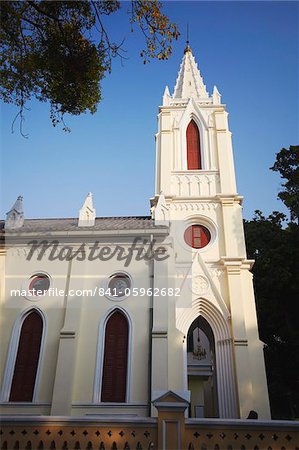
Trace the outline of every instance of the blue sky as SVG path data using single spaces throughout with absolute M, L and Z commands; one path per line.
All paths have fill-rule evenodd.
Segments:
M 49 121 L 49 106 L 32 101 L 26 116 L 25 129 L 30 139 L 24 139 L 16 130 L 13 135 L 10 128 L 17 110 L 13 106 L 3 105 L 1 114 L 2 146 L 2 188 L 1 217 L 3 218 L 18 195 L 23 195 L 26 218 L 51 217 L 76 217 L 86 195 L 89 191 L 93 192 L 97 216 L 149 215 L 149 198 L 154 195 L 155 135 L 157 128 L 157 113 L 166 83 L 173 90 L 185 45 L 185 28 L 189 21 L 191 46 L 209 92 L 217 85 L 229 113 L 230 128 L 232 132 L 238 191 L 244 198 L 244 217 L 250 219 L 255 209 L 261 209 L 266 215 L 275 210 L 285 211 L 281 202 L 276 199 L 281 183 L 279 175 L 269 170 L 280 148 L 298 144 L 299 55 L 298 51 L 299 31 L 298 18 L 299 4 L 295 2 L 243 2 L 166 1 L 163 10 L 179 25 L 182 35 L 173 47 L 173 55 L 169 61 L 154 61 L 144 66 L 138 54 L 143 46 L 143 38 L 137 29 L 131 34 L 126 12 L 130 3 L 122 1 L 122 10 L 106 21 L 111 37 L 120 41 L 125 37 L 126 60 L 123 67 L 118 59 L 113 61 L 112 73 L 102 81 L 103 99 L 96 114 L 66 118 L 72 132 L 66 135 L 60 128 L 54 129 Z

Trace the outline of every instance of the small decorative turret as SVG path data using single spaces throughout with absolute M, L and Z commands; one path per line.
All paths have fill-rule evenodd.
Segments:
M 213 105 L 214 104 L 218 105 L 221 104 L 221 95 L 218 90 L 216 85 L 215 84 L 213 91 L 212 97 L 213 101 Z
M 85 227 L 94 226 L 95 224 L 96 211 L 93 205 L 92 193 L 90 191 L 87 196 L 82 207 L 79 212 L 79 217 L 78 226 L 81 227 Z
M 19 195 L 13 206 L 10 210 L 11 211 L 7 212 L 5 223 L 5 229 L 10 230 L 18 229 L 22 227 L 24 222 L 23 201 L 23 197 Z
M 168 86 L 166 86 L 165 89 L 163 96 L 163 106 L 169 106 L 171 97 L 170 94 Z
M 155 221 L 155 225 L 162 225 L 169 226 L 169 210 L 166 203 L 165 197 L 162 191 L 161 191 L 156 201 L 156 205 L 153 209 L 153 217 Z

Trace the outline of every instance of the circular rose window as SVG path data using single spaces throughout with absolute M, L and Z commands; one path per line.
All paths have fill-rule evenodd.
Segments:
M 32 295 L 38 296 L 39 295 L 44 295 L 49 288 L 50 286 L 50 280 L 48 276 L 44 274 L 35 274 L 30 278 L 29 285 L 28 289 Z
M 108 288 L 110 291 L 112 297 L 122 297 L 126 295 L 127 295 L 128 289 L 130 289 L 131 283 L 129 276 L 125 274 L 116 274 L 111 277 L 108 284 Z
M 205 227 L 201 225 L 191 225 L 185 230 L 184 237 L 185 242 L 190 246 L 196 249 L 199 249 L 204 247 L 209 243 L 211 239 L 211 235 L 209 230 Z

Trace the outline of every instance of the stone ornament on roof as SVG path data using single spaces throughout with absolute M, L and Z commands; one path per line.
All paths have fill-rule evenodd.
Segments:
M 155 207 L 153 209 L 153 216 L 155 221 L 155 225 L 160 225 L 169 226 L 169 210 L 166 203 L 165 197 L 162 191 L 161 191 L 159 196 L 157 199 L 157 203 Z
M 23 202 L 23 198 L 22 196 L 18 196 L 18 197 L 11 209 L 7 213 L 5 223 L 5 229 L 10 230 L 18 229 L 22 227 L 24 222 Z
M 78 226 L 81 227 L 88 227 L 93 226 L 95 225 L 96 211 L 93 205 L 92 193 L 90 191 L 87 196 L 82 207 L 79 212 L 79 219 Z
M 218 90 L 216 85 L 215 84 L 213 91 L 212 97 L 213 101 L 213 104 L 220 105 L 221 103 L 221 95 Z

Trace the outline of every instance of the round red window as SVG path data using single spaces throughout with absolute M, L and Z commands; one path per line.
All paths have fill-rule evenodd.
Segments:
M 50 280 L 48 276 L 44 274 L 36 274 L 30 279 L 29 290 L 30 291 L 31 291 L 33 295 L 42 295 L 49 289 L 50 285 Z
M 209 243 L 211 239 L 211 235 L 208 229 L 205 227 L 201 225 L 191 225 L 185 230 L 184 237 L 185 242 L 190 246 L 196 249 L 199 249 L 204 247 Z

